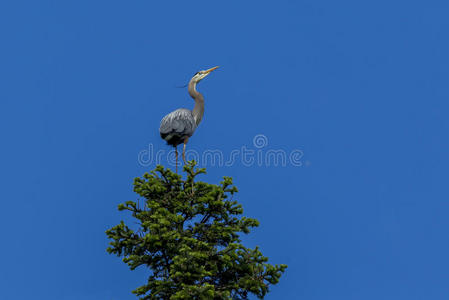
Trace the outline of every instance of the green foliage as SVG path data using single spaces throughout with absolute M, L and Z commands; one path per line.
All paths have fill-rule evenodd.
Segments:
M 161 166 L 134 181 L 134 191 L 144 199 L 142 207 L 138 202 L 128 201 L 118 206 L 120 211 L 129 210 L 138 221 L 138 230 L 133 230 L 122 222 L 105 232 L 111 241 L 107 251 L 118 256 L 124 256 L 123 260 L 133 270 L 140 266 L 147 266 L 152 271 L 146 284 L 133 291 L 141 299 L 247 299 L 250 292 L 262 299 L 269 290 L 269 284 L 276 284 L 287 265 L 270 265 L 257 247 L 250 250 L 241 244 L 239 233 L 249 233 L 251 228 L 259 225 L 257 220 L 240 216 L 243 212 L 242 206 L 231 199 L 238 189 L 232 185 L 232 179 L 226 176 L 219 185 L 210 184 L 194 180 L 198 174 L 205 173 L 205 169 L 194 168 L 196 163 L 192 162 L 183 168 L 187 175 L 186 181 L 181 176 Z

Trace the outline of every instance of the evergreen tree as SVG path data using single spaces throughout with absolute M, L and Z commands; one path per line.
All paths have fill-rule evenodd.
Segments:
M 132 270 L 140 266 L 146 266 L 152 271 L 147 283 L 133 291 L 141 299 L 247 299 L 250 292 L 261 299 L 266 295 L 271 284 L 276 284 L 287 265 L 270 265 L 257 247 L 252 250 L 243 246 L 239 237 L 240 233 L 249 233 L 251 228 L 259 225 L 257 220 L 241 216 L 243 212 L 242 206 L 232 199 L 237 190 L 228 176 L 218 185 L 195 180 L 198 174 L 205 173 L 205 169 L 194 168 L 196 163 L 192 162 L 183 168 L 187 175 L 185 180 L 179 175 L 158 165 L 155 170 L 134 180 L 134 191 L 144 199 L 143 205 L 133 201 L 128 201 L 118 206 L 119 211 L 129 210 L 138 221 L 138 227 L 135 231 L 123 222 L 105 232 L 111 241 L 107 251 L 123 258 Z

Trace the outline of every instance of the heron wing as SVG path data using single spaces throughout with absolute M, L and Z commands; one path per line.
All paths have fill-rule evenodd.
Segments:
M 182 140 L 186 137 L 190 137 L 194 132 L 197 126 L 194 118 L 190 110 L 181 108 L 170 113 L 164 117 L 161 121 L 159 130 L 161 137 L 170 143 L 178 144 L 178 140 Z

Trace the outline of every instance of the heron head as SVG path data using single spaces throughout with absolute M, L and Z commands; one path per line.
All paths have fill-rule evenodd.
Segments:
M 217 66 L 212 68 L 211 68 L 207 70 L 203 70 L 199 71 L 193 76 L 192 81 L 194 81 L 196 83 L 200 82 L 203 79 L 207 76 L 213 71 L 219 67 Z

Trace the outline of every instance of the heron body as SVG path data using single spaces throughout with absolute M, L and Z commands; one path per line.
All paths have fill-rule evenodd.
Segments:
M 184 142 L 185 139 L 191 137 L 196 129 L 197 125 L 194 117 L 191 110 L 183 108 L 181 108 L 170 113 L 163 118 L 160 125 L 160 134 L 162 138 L 166 141 L 168 145 L 171 145 L 175 147 Z
M 188 85 L 188 91 L 191 97 L 194 99 L 195 103 L 193 110 L 182 108 L 176 110 L 166 115 L 161 121 L 159 130 L 161 138 L 165 140 L 167 143 L 175 148 L 176 158 L 176 171 L 177 169 L 177 163 L 178 157 L 177 146 L 182 143 L 184 143 L 183 152 L 183 160 L 185 164 L 185 151 L 188 140 L 193 134 L 201 121 L 204 113 L 204 96 L 196 90 L 196 85 L 214 70 L 219 67 L 215 67 L 210 69 L 198 72 L 193 76 Z

